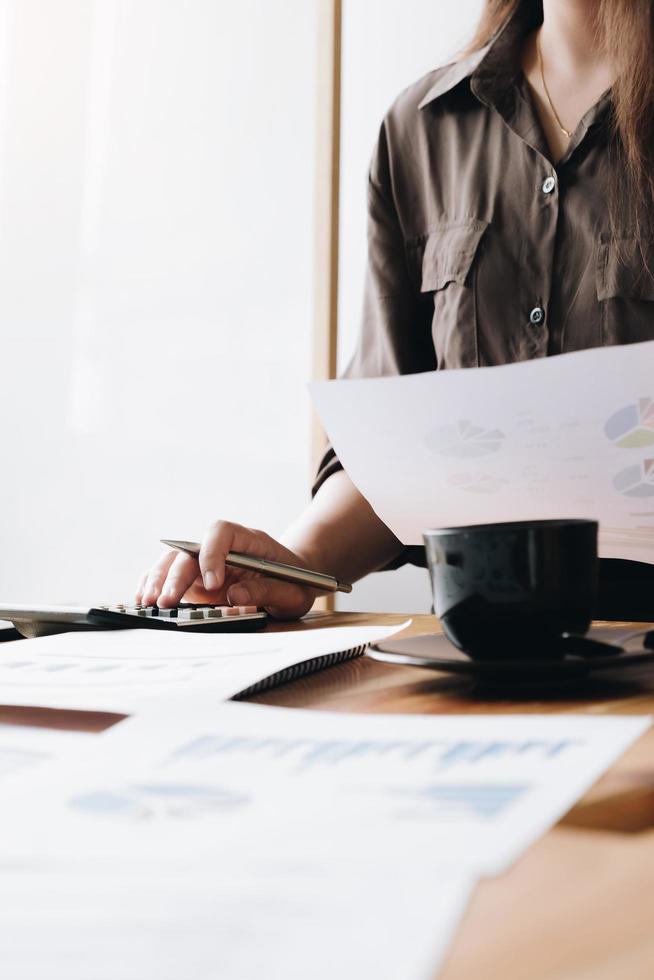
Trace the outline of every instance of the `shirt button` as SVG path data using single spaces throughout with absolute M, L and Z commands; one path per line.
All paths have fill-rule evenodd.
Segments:
M 529 318 L 531 325 L 538 325 L 542 323 L 544 319 L 545 315 L 544 310 L 540 307 L 535 307 L 530 313 Z
M 545 179 L 545 180 L 542 186 L 542 190 L 544 194 L 548 195 L 553 192 L 556 186 L 556 181 L 554 177 L 550 176 Z

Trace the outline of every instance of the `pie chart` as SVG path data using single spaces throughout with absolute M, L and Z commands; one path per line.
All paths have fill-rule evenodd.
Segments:
M 183 784 L 149 784 L 128 787 L 122 790 L 93 791 L 74 797 L 69 801 L 72 808 L 105 817 L 143 820 L 163 817 L 186 818 L 199 816 L 208 812 L 227 811 L 244 806 L 250 802 L 246 794 L 220 787 Z
M 434 429 L 426 436 L 426 442 L 430 449 L 441 455 L 462 458 L 468 458 L 481 457 L 496 452 L 501 449 L 506 435 L 498 429 L 489 430 L 474 424 L 468 420 L 461 420 L 455 423 Z
M 647 398 L 643 398 L 619 410 L 611 416 L 605 425 L 604 430 L 607 437 L 617 446 L 621 448 L 642 448 L 654 444 L 654 400 Z
M 458 489 L 473 493 L 484 494 L 490 494 L 495 493 L 502 489 L 509 481 L 489 474 L 479 472 L 455 473 L 449 480 L 450 485 Z
M 654 459 L 646 459 L 641 463 L 635 464 L 624 469 L 613 479 L 614 487 L 625 496 L 639 498 L 654 497 Z

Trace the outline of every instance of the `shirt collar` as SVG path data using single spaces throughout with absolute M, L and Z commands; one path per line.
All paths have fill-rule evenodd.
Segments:
M 490 44 L 487 46 L 446 67 L 439 76 L 419 105 L 420 110 L 441 96 L 450 91 L 466 78 L 470 78 L 490 48 Z
M 483 103 L 492 104 L 514 84 L 521 71 L 520 58 L 524 37 L 542 22 L 542 4 L 536 4 L 537 10 L 523 2 L 505 23 L 487 45 L 447 67 L 439 76 L 419 105 L 420 110 L 454 88 L 465 79 L 469 79 L 473 92 Z

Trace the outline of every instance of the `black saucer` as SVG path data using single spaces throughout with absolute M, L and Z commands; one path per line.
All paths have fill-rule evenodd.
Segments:
M 607 651 L 605 655 L 583 656 L 569 653 L 557 659 L 515 659 L 473 660 L 453 646 L 444 634 L 434 634 L 389 641 L 371 645 L 366 652 L 374 659 L 388 663 L 425 667 L 442 672 L 466 675 L 488 683 L 500 683 L 524 686 L 556 683 L 584 678 L 594 673 L 620 671 L 654 662 L 654 650 L 644 645 L 645 638 L 652 635 L 649 631 L 628 631 L 594 626 L 587 635 L 589 639 L 609 644 L 615 644 L 616 652 Z

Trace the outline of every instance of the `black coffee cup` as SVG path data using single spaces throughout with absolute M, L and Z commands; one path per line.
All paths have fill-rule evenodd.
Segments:
M 450 641 L 473 659 L 533 659 L 556 658 L 562 655 L 562 634 L 584 634 L 590 626 L 596 601 L 598 569 L 597 546 L 598 525 L 596 521 L 581 519 L 564 519 L 425 530 L 423 534 L 432 584 L 435 610 Z

